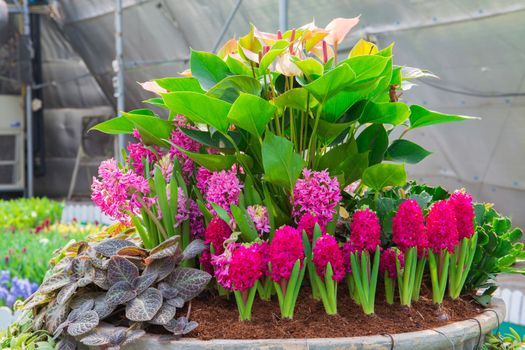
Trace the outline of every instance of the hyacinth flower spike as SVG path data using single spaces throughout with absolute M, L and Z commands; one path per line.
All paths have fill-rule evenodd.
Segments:
M 471 196 L 463 190 L 459 190 L 454 192 L 448 200 L 450 204 L 453 208 L 456 220 L 457 230 L 460 242 L 456 247 L 450 258 L 449 281 L 449 296 L 453 299 L 457 299 L 460 295 L 471 267 L 477 244 L 477 235 L 474 229 L 474 209 Z
M 282 318 L 292 319 L 294 314 L 295 306 L 299 292 L 305 273 L 309 258 L 305 258 L 304 249 L 301 235 L 298 230 L 289 226 L 284 226 L 276 230 L 275 235 L 269 247 L 269 269 L 278 299 Z
M 354 213 L 352 222 L 350 226 L 351 233 L 350 237 L 350 241 L 353 246 L 355 251 L 350 254 L 350 260 L 354 284 L 358 294 L 359 302 L 365 314 L 370 315 L 374 313 L 376 289 L 380 260 L 380 228 L 378 216 L 373 212 L 368 209 L 359 210 Z M 369 253 L 373 251 L 373 257 Z
M 321 297 L 325 310 L 329 315 L 333 315 L 337 314 L 337 291 L 338 283 L 344 279 L 346 274 L 346 269 L 342 252 L 335 238 L 328 234 L 324 234 L 320 238 L 313 242 L 313 248 L 312 252 L 313 258 L 313 264 L 315 268 L 313 275 L 313 281 Z
M 450 252 L 453 252 L 458 242 L 458 236 L 455 215 L 452 207 L 448 201 L 442 200 L 433 204 L 427 217 L 427 227 L 429 242 L 429 248 L 428 252 L 430 273 L 432 286 L 433 300 L 434 304 L 442 304 L 447 284 L 450 260 Z
M 408 199 L 402 203 L 393 219 L 392 228 L 392 233 L 393 241 L 403 253 L 404 263 L 404 268 L 401 266 L 400 255 L 396 255 L 396 268 L 401 305 L 410 307 L 412 300 L 418 300 L 426 260 L 424 257 L 423 251 L 427 243 L 423 212 L 417 203 L 414 199 Z M 418 260 L 418 248 L 422 258 Z

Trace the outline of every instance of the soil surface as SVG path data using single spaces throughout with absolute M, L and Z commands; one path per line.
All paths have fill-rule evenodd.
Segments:
M 322 338 L 364 336 L 382 334 L 390 334 L 417 331 L 442 326 L 448 323 L 464 320 L 478 315 L 483 309 L 470 298 L 465 298 L 454 301 L 446 299 L 441 307 L 434 305 L 428 290 L 423 291 L 421 299 L 410 308 L 399 305 L 398 301 L 393 305 L 387 304 L 381 290 L 377 291 L 375 310 L 375 315 L 367 316 L 361 310 L 350 298 L 343 282 L 338 290 L 338 315 L 329 316 L 325 313 L 322 303 L 314 300 L 308 287 L 303 286 L 297 302 L 293 321 L 280 319 L 280 313 L 276 295 L 271 302 L 263 302 L 256 296 L 252 311 L 252 321 L 242 322 L 238 321 L 238 313 L 234 297 L 231 295 L 229 300 L 222 297 L 204 293 L 197 299 L 192 301 L 191 319 L 199 323 L 198 328 L 186 336 L 204 340 L 217 339 L 265 339 L 288 338 Z M 379 288 L 383 285 L 378 283 Z

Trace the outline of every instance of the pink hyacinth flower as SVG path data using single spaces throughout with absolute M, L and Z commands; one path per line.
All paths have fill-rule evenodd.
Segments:
M 346 275 L 346 268 L 342 250 L 340 249 L 339 245 L 334 237 L 324 233 L 316 242 L 313 251 L 313 264 L 314 264 L 318 275 L 324 280 L 327 266 L 330 262 L 333 272 L 332 279 L 338 282 L 342 281 Z
M 442 199 L 441 201 L 435 202 L 430 209 L 427 219 L 427 224 L 426 224 L 428 236 L 429 247 L 433 252 L 437 253 L 446 248 L 449 252 L 453 252 L 455 247 L 458 243 L 458 236 L 457 225 L 455 215 L 453 208 L 448 201 Z
M 451 196 L 448 200 L 449 203 L 453 209 L 455 216 L 458 235 L 460 240 L 464 238 L 470 238 L 474 233 L 474 216 L 475 218 L 474 208 L 472 202 L 472 196 L 464 190 L 456 190 Z
M 363 250 L 374 251 L 380 244 L 380 239 L 381 229 L 378 218 L 375 212 L 372 211 L 368 208 L 356 211 L 353 215 L 352 221 L 350 225 L 350 232 L 351 230 L 350 239 L 351 243 L 354 249 L 358 251 L 365 251 Z

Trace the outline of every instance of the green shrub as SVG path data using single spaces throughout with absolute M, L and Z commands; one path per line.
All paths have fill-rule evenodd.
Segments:
M 8 230 L 35 229 L 41 226 L 46 226 L 54 223 L 60 220 L 62 212 L 65 203 L 43 198 L 24 198 L 13 200 L 0 200 L 0 231 Z

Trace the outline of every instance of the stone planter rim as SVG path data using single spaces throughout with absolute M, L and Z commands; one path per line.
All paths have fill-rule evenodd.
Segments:
M 483 336 L 499 326 L 504 319 L 506 311 L 504 300 L 493 297 L 491 305 L 475 317 L 461 321 L 455 322 L 436 328 L 413 332 L 367 336 L 338 338 L 278 339 L 224 339 L 202 340 L 191 338 L 183 338 L 179 340 L 164 342 L 160 340 L 158 335 L 147 334 L 135 342 L 124 347 L 124 350 L 150 349 L 155 350 L 191 350 L 208 349 L 236 350 L 247 349 L 296 350 L 361 349 L 414 349 L 419 348 L 427 350 L 450 349 L 473 349 L 483 341 Z

